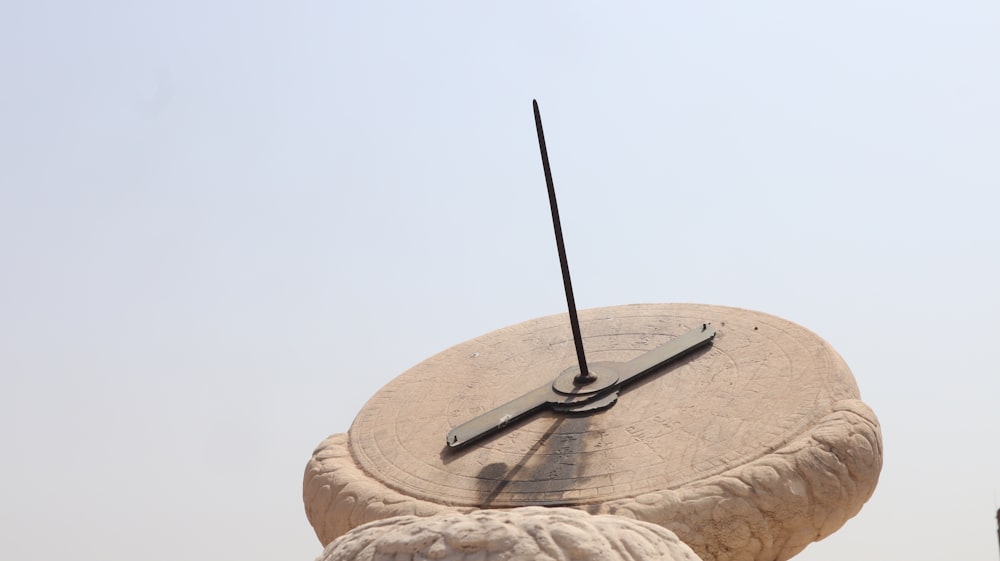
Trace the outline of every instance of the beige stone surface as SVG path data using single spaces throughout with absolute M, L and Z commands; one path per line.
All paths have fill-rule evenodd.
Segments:
M 319 444 L 306 467 L 303 495 L 307 517 L 321 543 L 325 545 L 356 527 L 370 522 L 403 515 L 430 516 L 450 510 L 468 512 L 476 509 L 472 507 L 451 508 L 440 504 L 413 498 L 390 489 L 366 475 L 354 461 L 349 451 L 347 434 L 340 433 L 332 435 Z
M 565 316 L 543 318 L 485 335 L 436 355 L 391 382 L 362 409 L 348 435 L 334 435 L 322 443 L 307 466 L 303 493 L 309 518 L 323 544 L 364 523 L 400 515 L 428 516 L 441 512 L 538 504 L 571 506 L 592 513 L 609 513 L 662 525 L 674 531 L 705 560 L 785 560 L 812 542 L 832 533 L 859 510 L 873 492 L 881 466 L 881 437 L 876 416 L 860 400 L 854 379 L 843 360 L 813 332 L 776 317 L 740 309 L 695 305 L 642 305 L 588 310 L 580 313 L 589 360 L 627 361 L 703 322 L 711 322 L 720 332 L 711 347 L 623 391 L 617 404 L 609 410 L 578 418 L 546 412 L 456 454 L 445 447 L 444 436 L 456 424 L 538 386 L 575 361 Z
M 478 560 L 482 561 L 522 560 L 545 561 L 699 561 L 697 555 L 671 532 L 659 526 L 612 516 L 596 516 L 565 508 L 526 507 L 507 510 L 481 510 L 466 514 L 447 512 L 429 517 L 401 516 L 375 522 L 357 528 L 328 545 L 318 561 L 397 561 L 401 559 L 430 559 L 444 561 Z

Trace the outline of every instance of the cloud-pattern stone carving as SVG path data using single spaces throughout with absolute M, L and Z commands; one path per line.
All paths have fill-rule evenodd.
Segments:
M 670 531 L 655 525 L 613 516 L 593 515 L 567 508 L 522 507 L 508 510 L 481 510 L 468 513 L 446 512 L 427 517 L 401 516 L 370 523 L 355 529 L 328 545 L 318 561 L 396 561 L 400 559 L 424 559 L 440 561 L 499 561 L 512 560 L 557 561 L 700 561 L 695 553 Z

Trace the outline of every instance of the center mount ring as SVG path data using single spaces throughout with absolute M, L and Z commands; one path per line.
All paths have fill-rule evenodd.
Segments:
M 558 375 L 552 384 L 552 389 L 559 394 L 569 396 L 590 396 L 603 392 L 617 384 L 620 378 L 619 374 L 615 368 L 610 365 L 601 363 L 588 364 L 588 370 L 590 374 L 596 377 L 595 381 L 578 386 L 574 381 L 580 370 L 578 366 L 570 367 Z

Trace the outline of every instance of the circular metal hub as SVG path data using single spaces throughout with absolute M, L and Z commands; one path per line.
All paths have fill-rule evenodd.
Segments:
M 571 367 L 563 371 L 552 383 L 553 390 L 567 396 L 590 396 L 600 393 L 613 386 L 619 381 L 619 374 L 614 368 L 606 364 L 589 364 L 588 369 L 591 375 L 595 377 L 594 381 L 584 384 L 576 384 L 575 379 L 580 371 L 578 366 Z

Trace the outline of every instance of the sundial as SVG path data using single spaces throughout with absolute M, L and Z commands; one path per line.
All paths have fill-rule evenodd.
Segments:
M 321 444 L 307 467 L 304 492 L 308 516 L 324 545 L 358 526 L 405 515 L 430 517 L 531 507 L 570 508 L 596 515 L 617 515 L 669 529 L 703 559 L 783 560 L 840 527 L 872 495 L 881 465 L 881 437 L 877 418 L 860 399 L 856 383 L 844 360 L 821 337 L 790 321 L 756 311 L 704 304 L 638 304 L 576 311 L 540 114 L 535 103 L 535 120 L 569 313 L 528 320 L 460 343 L 423 361 L 391 381 L 362 407 L 347 435 L 333 435 Z

